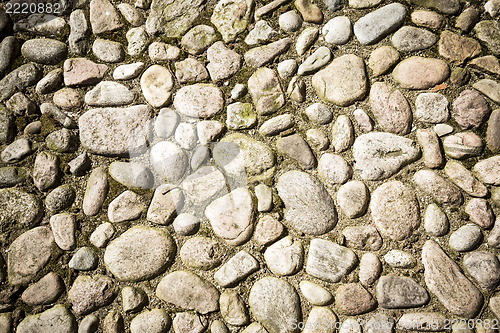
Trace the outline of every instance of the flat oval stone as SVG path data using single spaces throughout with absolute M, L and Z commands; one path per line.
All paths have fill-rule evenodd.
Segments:
M 165 229 L 154 228 L 143 226 L 136 226 L 129 229 L 109 244 L 106 249 L 104 255 L 104 262 L 107 268 L 118 280 L 125 281 L 138 281 L 151 278 L 163 272 L 170 263 L 173 258 L 175 251 L 175 244 L 169 233 Z
M 483 297 L 481 293 L 464 275 L 459 267 L 441 248 L 435 241 L 427 240 L 422 249 L 422 262 L 424 266 L 424 275 L 426 284 L 428 288 L 438 299 L 445 307 L 449 311 L 458 316 L 468 318 L 473 318 L 480 310 L 483 304 Z
M 314 305 L 326 305 L 330 303 L 333 299 L 332 294 L 321 286 L 315 283 L 308 281 L 303 280 L 299 284 L 300 289 L 305 298 Z
M 221 90 L 214 85 L 208 84 L 194 84 L 196 85 L 186 86 L 178 90 L 174 98 L 173 104 L 177 111 L 185 116 L 197 118 L 209 118 L 219 113 L 222 109 L 224 102 L 223 96 Z
M 379 180 L 388 178 L 396 173 L 404 167 L 420 157 L 420 150 L 414 141 L 410 139 L 390 133 L 380 132 L 373 132 L 358 136 L 353 145 L 353 154 L 355 162 L 355 171 L 359 172 L 362 179 L 369 180 Z
M 410 52 L 427 49 L 437 42 L 437 37 L 431 32 L 427 30 L 410 26 L 404 26 L 397 31 L 393 36 L 391 40 L 394 46 L 401 52 Z
M 392 73 L 393 77 L 403 88 L 414 89 L 428 89 L 448 79 L 450 72 L 449 68 L 446 62 L 440 59 L 419 57 L 420 56 L 413 56 L 400 62 L 395 68 Z
M 417 229 L 420 223 L 419 205 L 417 200 L 413 191 L 402 183 L 398 181 L 391 181 L 381 185 L 373 192 L 372 199 L 370 204 L 371 214 L 377 228 L 384 237 L 388 237 L 394 240 L 402 240 L 410 236 L 413 231 Z
M 473 249 L 479 244 L 483 237 L 480 227 L 475 224 L 469 223 L 459 228 L 451 234 L 449 240 L 449 244 L 450 248 L 456 251 L 461 252 L 467 252 Z
M 352 54 L 347 54 L 335 59 L 325 68 L 314 75 L 312 79 L 312 84 L 319 97 L 324 100 L 340 106 L 347 106 L 364 97 L 367 90 L 367 82 L 364 61 L 359 57 Z
M 153 146 L 150 151 L 150 158 L 153 169 L 168 183 L 177 182 L 184 174 L 188 165 L 187 157 L 184 151 L 174 143 L 166 141 L 160 141 Z
M 387 46 L 382 46 L 374 50 L 370 55 L 368 62 L 369 67 L 372 71 L 374 76 L 379 76 L 386 73 L 390 69 L 399 61 L 399 53 L 394 47 L 386 45 Z
M 17 238 L 10 244 L 8 258 L 8 279 L 10 284 L 15 285 L 28 284 L 36 275 L 48 262 L 52 254 L 52 249 L 54 242 L 54 238 L 51 229 L 45 226 L 41 226 L 27 231 Z
M 89 152 L 102 155 L 111 156 L 122 156 L 130 154 L 137 154 L 144 151 L 149 137 L 148 122 L 152 108 L 146 105 L 135 105 L 127 108 L 112 108 L 92 109 L 83 114 L 79 119 L 80 142 Z
M 170 98 L 172 89 L 174 82 L 173 76 L 167 68 L 159 65 L 154 65 L 145 70 L 140 80 L 141 89 L 146 100 L 152 107 L 161 107 L 165 105 Z
M 393 3 L 382 7 L 360 18 L 354 25 L 354 32 L 358 40 L 364 45 L 369 45 L 377 42 L 393 31 L 402 24 L 406 15 L 406 7 L 399 3 Z
M 21 298 L 25 303 L 33 306 L 40 305 L 44 305 L 54 303 L 64 291 L 65 289 L 64 283 L 60 276 L 55 273 L 50 272 L 39 280 L 39 281 L 29 286 L 22 294 Z
M 428 303 L 430 298 L 426 290 L 410 277 L 389 276 L 381 276 L 376 288 L 377 292 L 377 300 L 381 308 L 396 309 L 419 307 Z
M 277 185 L 278 194 L 285 204 L 285 220 L 295 229 L 301 232 L 312 235 L 318 235 L 323 234 L 331 230 L 336 225 L 337 217 L 333 201 L 329 194 L 320 182 L 304 172 L 298 171 L 289 171 L 280 176 Z
M 436 332 L 443 331 L 446 324 L 446 317 L 442 313 L 432 312 L 410 312 L 402 315 L 399 319 L 397 323 L 398 327 L 402 329 L 413 330 L 416 326 L 421 331 L 434 331 Z
M 415 173 L 413 179 L 414 181 L 420 189 L 429 195 L 433 197 L 436 202 L 443 204 L 448 204 L 454 206 L 458 206 L 462 204 L 463 200 L 462 194 L 459 189 L 455 187 L 452 183 L 443 178 L 433 171 L 429 170 L 420 170 Z
M 108 208 L 108 218 L 110 222 L 121 222 L 133 220 L 139 218 L 142 213 L 146 208 L 141 196 L 131 191 L 126 190 L 110 202 Z
M 292 285 L 285 281 L 274 277 L 264 277 L 254 283 L 250 291 L 248 302 L 251 312 L 260 323 L 270 332 L 274 332 L 291 333 L 295 332 L 290 323 L 300 321 L 300 300 L 298 295 Z
M 30 39 L 23 44 L 21 48 L 21 53 L 27 60 L 42 64 L 49 65 L 55 65 L 62 61 L 66 57 L 67 53 L 67 48 L 66 44 L 56 40 L 50 39 Z
M 167 275 L 161 280 L 156 289 L 156 295 L 164 301 L 186 310 L 194 310 L 202 314 L 205 314 L 219 310 L 219 291 L 211 284 L 205 281 L 196 274 L 186 271 L 176 271 Z
M 416 261 L 411 254 L 405 251 L 397 250 L 393 250 L 388 251 L 384 256 L 384 259 L 386 263 L 390 266 L 394 268 L 410 268 L 416 265 Z

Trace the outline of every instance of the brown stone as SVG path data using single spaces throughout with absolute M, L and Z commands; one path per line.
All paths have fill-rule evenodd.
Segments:
M 472 90 L 464 90 L 453 102 L 452 114 L 456 121 L 462 129 L 479 128 L 487 118 L 490 110 L 486 100 L 479 92 Z
M 420 56 L 414 56 L 404 60 L 398 64 L 392 73 L 393 77 L 403 88 L 414 89 L 428 89 L 444 81 L 449 77 L 450 71 L 447 63 L 441 59 L 418 57 Z
M 304 21 L 312 23 L 321 24 L 323 20 L 323 15 L 320 9 L 316 5 L 311 2 L 311 0 L 295 0 L 294 4 L 301 14 Z
M 479 55 L 481 52 L 481 47 L 478 41 L 472 38 L 464 37 L 446 30 L 442 32 L 441 37 L 439 41 L 439 52 L 441 56 L 450 61 L 457 64 L 460 64 Z

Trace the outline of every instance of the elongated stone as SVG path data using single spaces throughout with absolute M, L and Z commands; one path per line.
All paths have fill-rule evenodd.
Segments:
M 480 291 L 467 279 L 458 266 L 442 249 L 437 243 L 432 240 L 427 240 L 422 249 L 422 262 L 424 266 L 424 274 L 426 285 L 431 292 L 436 295 L 439 301 L 445 306 L 447 310 L 460 317 L 473 318 L 479 311 L 483 304 L 483 297 Z

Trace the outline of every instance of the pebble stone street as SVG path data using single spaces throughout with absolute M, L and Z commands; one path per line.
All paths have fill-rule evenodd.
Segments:
M 45 0 L 14 0 L 0 2 L 0 333 L 196 333 L 200 332 L 285 333 L 387 333 L 411 331 L 446 331 L 456 333 L 497 333 L 500 307 L 500 0 Z

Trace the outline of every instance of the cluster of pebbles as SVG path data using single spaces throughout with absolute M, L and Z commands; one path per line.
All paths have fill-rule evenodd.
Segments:
M 500 258 L 500 23 L 500 1 L 413 0 L 394 2 L 379 0 L 219 0 L 63 0 L 56 15 L 42 5 L 43 12 L 11 15 L 12 3 L 0 4 L 0 333 L 218 332 L 273 333 L 303 332 L 380 333 L 409 330 L 493 333 L 500 317 Z M 467 324 L 453 319 L 475 319 Z

